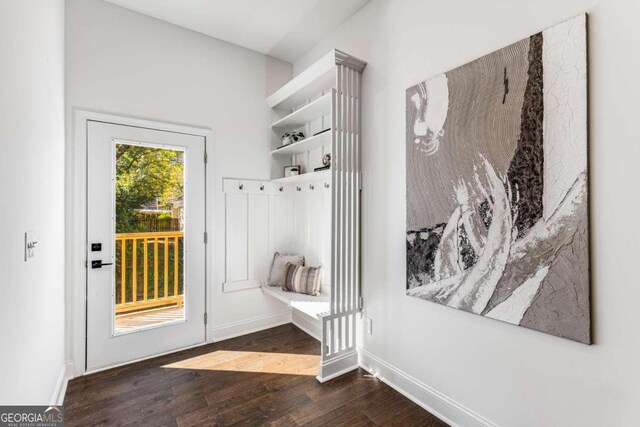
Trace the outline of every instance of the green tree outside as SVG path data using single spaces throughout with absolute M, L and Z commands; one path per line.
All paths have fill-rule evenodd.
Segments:
M 140 228 L 141 214 L 137 211 L 158 201 L 158 208 L 163 209 L 170 209 L 169 201 L 183 195 L 184 185 L 184 153 L 180 151 L 134 145 L 116 144 L 116 233 L 128 233 L 145 231 Z

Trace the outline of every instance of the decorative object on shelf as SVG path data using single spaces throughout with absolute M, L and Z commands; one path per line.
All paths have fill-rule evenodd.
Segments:
M 300 175 L 302 172 L 302 166 L 298 165 L 292 165 L 290 166 L 285 166 L 284 169 L 284 174 L 285 178 L 289 176 L 293 176 Z
M 332 154 L 328 153 L 323 156 L 322 160 L 323 166 L 315 168 L 314 169 L 315 172 L 326 170 L 330 169 L 331 165 L 331 155 Z
M 407 294 L 439 304 L 585 343 L 590 343 L 589 238 L 587 167 L 587 87 L 586 16 L 582 15 L 409 88 L 406 92 L 406 148 L 407 224 L 406 234 Z
M 289 145 L 300 140 L 304 139 L 305 135 L 301 132 L 287 132 L 281 137 L 282 139 L 282 147 Z
M 331 130 L 331 128 L 327 128 L 327 129 L 322 130 L 312 135 L 315 136 L 316 136 L 326 132 L 330 130 Z
M 284 169 L 284 177 L 296 176 L 301 174 L 301 170 L 302 170 L 300 165 L 292 165 L 290 166 L 285 166 Z

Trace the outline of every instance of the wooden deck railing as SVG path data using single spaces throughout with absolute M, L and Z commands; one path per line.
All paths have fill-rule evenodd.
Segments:
M 184 289 L 183 284 L 183 231 L 171 231 L 167 232 L 131 233 L 115 234 L 116 244 L 116 303 L 115 307 L 116 315 L 165 306 L 182 306 Z

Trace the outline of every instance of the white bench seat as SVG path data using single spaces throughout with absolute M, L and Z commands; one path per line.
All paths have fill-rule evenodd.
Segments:
M 330 310 L 329 303 L 329 297 L 326 293 L 319 296 L 314 296 L 284 291 L 279 287 L 262 286 L 263 293 L 271 296 L 287 304 L 293 309 L 305 314 L 313 319 L 322 319 L 323 315 L 328 314 Z

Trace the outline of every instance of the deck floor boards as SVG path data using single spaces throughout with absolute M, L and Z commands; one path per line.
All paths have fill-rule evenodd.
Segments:
M 320 344 L 290 323 L 282 326 L 232 339 L 191 349 L 85 376 L 70 381 L 65 400 L 65 426 L 122 425 L 224 426 L 229 425 L 324 426 L 339 425 L 354 426 L 358 425 L 445 426 L 444 423 L 386 385 L 360 369 L 323 384 L 319 384 L 308 368 L 308 358 L 319 357 Z M 275 360 L 269 353 L 282 353 L 282 360 Z M 301 371 L 292 373 L 291 365 L 298 363 Z
M 174 307 L 156 309 L 143 311 L 136 313 L 115 316 L 115 328 L 117 332 L 123 332 L 139 328 L 181 320 L 184 318 L 184 307 Z

